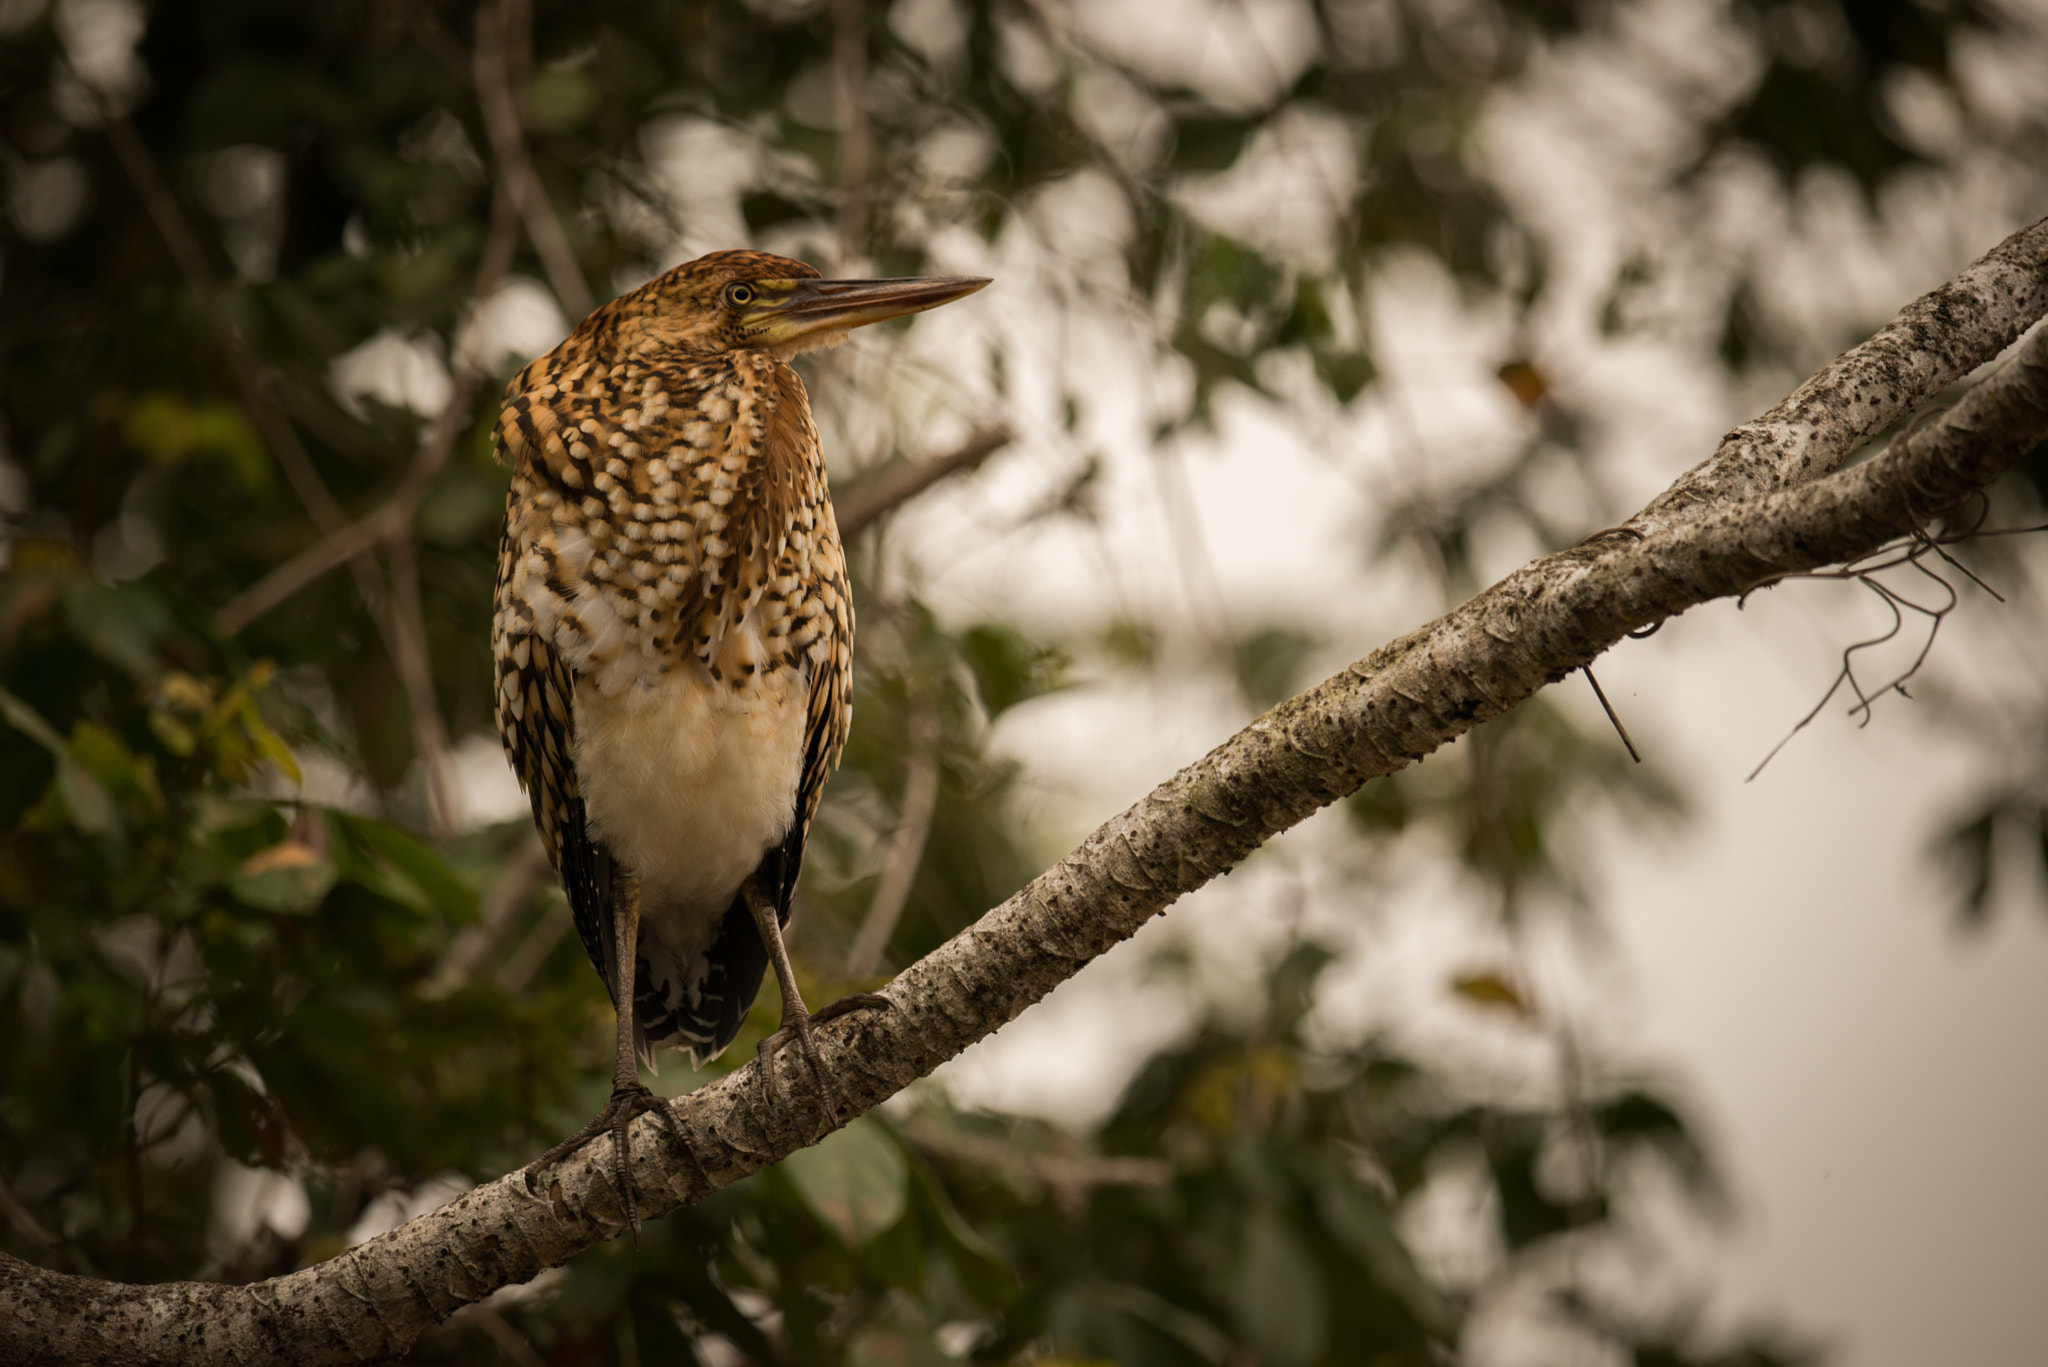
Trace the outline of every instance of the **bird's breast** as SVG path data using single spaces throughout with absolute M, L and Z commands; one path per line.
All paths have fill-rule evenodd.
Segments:
M 797 670 L 759 671 L 738 681 L 715 681 L 703 667 L 688 665 L 666 671 L 583 678 L 576 684 L 573 759 L 593 832 L 641 879 L 643 906 L 652 914 L 666 908 L 710 916 L 714 923 L 766 851 L 782 840 L 792 825 L 806 739 L 809 681 Z

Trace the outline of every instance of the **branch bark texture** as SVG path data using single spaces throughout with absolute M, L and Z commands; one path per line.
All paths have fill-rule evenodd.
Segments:
M 642 1213 L 655 1217 L 756 1172 L 878 1103 L 1000 1027 L 1150 919 L 1317 809 L 1413 762 L 1590 662 L 1628 633 L 1780 575 L 1855 559 L 1951 510 L 2048 434 L 2048 331 L 2040 332 L 2000 371 L 1947 412 L 1864 465 L 1764 496 L 1709 504 L 1672 518 L 1662 499 L 1628 525 L 1529 564 L 1455 610 L 1273 710 L 1101 827 L 1054 868 L 893 981 L 884 992 L 896 1010 L 855 1013 L 820 1028 L 819 1041 L 847 1109 L 836 1118 L 809 1109 L 808 1091 L 770 1108 L 754 1063 L 681 1099 L 676 1109 L 687 1145 L 676 1146 L 655 1117 L 642 1117 L 630 1134 Z M 65 1276 L 0 1257 L 0 1359 L 30 1363 L 363 1363 L 399 1356 L 430 1326 L 503 1285 L 520 1282 L 623 1229 L 607 1145 L 594 1145 L 552 1170 L 538 1191 L 514 1173 L 314 1268 L 243 1288 L 189 1283 L 137 1288 Z M 1852 422 L 1815 433 L 1805 469 L 1840 461 L 1862 440 Z M 788 1050 L 776 1066 L 801 1067 Z
M 1643 511 L 1644 520 L 1683 515 L 1689 509 L 1725 500 L 1749 498 L 1833 472 L 1870 438 L 1914 412 L 1923 402 L 1998 356 L 2048 311 L 2048 218 L 2012 234 L 1962 273 L 1908 305 L 1884 328 L 1825 366 L 1769 412 L 1730 431 L 1710 457 L 1687 472 Z

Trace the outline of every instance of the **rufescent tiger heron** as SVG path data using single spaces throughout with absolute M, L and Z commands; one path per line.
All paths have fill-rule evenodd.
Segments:
M 812 1023 L 885 1000 L 862 993 L 808 1013 L 782 941 L 808 832 L 849 728 L 853 618 L 844 556 L 807 394 L 789 359 L 843 341 L 852 328 L 955 301 L 989 283 L 969 276 L 830 282 L 799 261 L 751 251 L 721 251 L 684 264 L 598 309 L 559 346 L 511 380 L 495 435 L 500 456 L 513 470 L 499 557 L 493 624 L 498 728 L 586 947 L 614 1002 L 618 1030 L 613 1095 L 591 1122 L 536 1162 L 529 1176 L 609 1130 L 627 1223 L 638 1230 L 625 1133 L 635 1115 L 654 1109 L 675 1129 L 673 1111 L 640 1082 L 636 1064 L 664 1045 L 686 1049 L 699 1067 L 730 1045 L 772 964 L 782 995 L 781 1027 L 760 1045 L 764 1089 L 779 1106 L 773 1053 L 793 1037 L 834 1120 L 839 1106 L 812 1037 Z

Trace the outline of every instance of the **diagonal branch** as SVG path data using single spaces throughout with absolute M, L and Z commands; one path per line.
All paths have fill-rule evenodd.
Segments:
M 558 301 L 569 318 L 580 321 L 596 306 L 564 230 L 529 155 L 519 113 L 516 88 L 526 71 L 531 20 L 529 0 L 498 0 L 480 7 L 477 15 L 473 75 L 483 119 L 501 182 L 507 187 Z
M 151 221 L 190 288 L 229 365 L 252 421 L 280 464 L 297 495 L 323 534 L 330 534 L 343 524 L 345 515 L 323 481 L 297 433 L 285 417 L 268 375 L 236 324 L 199 239 L 144 144 L 124 115 L 82 76 L 79 83 L 91 94 L 108 140 Z
M 908 748 L 899 823 L 886 845 L 882 871 L 867 913 L 841 968 L 847 979 L 863 979 L 876 972 L 910 895 L 937 809 L 941 776 L 938 717 L 929 707 L 914 709 L 908 727 Z
M 891 464 L 856 481 L 834 500 L 836 520 L 843 538 L 850 542 L 860 532 L 938 483 L 957 474 L 973 471 L 1013 439 L 1007 428 L 997 427 L 975 432 L 952 452 L 913 463 Z
M 1728 432 L 1713 455 L 1687 472 L 1644 510 L 1643 518 L 1683 516 L 1687 509 L 1766 493 L 1831 473 L 1867 442 L 1920 407 L 1923 402 L 1995 358 L 2048 312 L 2048 218 L 2013 234 L 1956 277 L 1914 301 L 1881 330 L 1825 366 L 1769 412 Z
M 1270 712 L 1104 825 L 1050 871 L 898 977 L 884 992 L 896 1009 L 845 1016 L 819 1029 L 818 1043 L 852 1115 L 865 1111 L 997 1029 L 1188 892 L 1223 874 L 1263 842 L 1370 780 L 1399 770 L 1594 660 L 1628 633 L 1781 574 L 1854 559 L 1949 512 L 2048 434 L 2048 331 L 1936 421 L 1898 441 L 1880 459 L 1765 497 L 1704 507 L 1683 521 L 1651 518 L 1528 564 L 1455 610 Z M 624 1228 L 607 1149 L 597 1145 L 559 1164 L 539 1192 L 514 1173 L 316 1267 L 247 1287 L 189 1284 L 126 1287 L 48 1272 L 0 1255 L 0 1282 L 10 1313 L 0 1319 L 0 1357 L 55 1362 L 335 1363 L 377 1361 L 403 1354 L 425 1328 L 504 1285 L 524 1281 Z M 677 1103 L 686 1153 L 648 1116 L 630 1134 L 642 1211 L 653 1217 L 730 1185 L 813 1140 L 822 1117 L 767 1106 L 753 1062 Z

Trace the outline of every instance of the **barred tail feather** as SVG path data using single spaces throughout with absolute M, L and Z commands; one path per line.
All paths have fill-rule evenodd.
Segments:
M 686 959 L 643 931 L 635 992 L 635 1044 L 642 1060 L 652 1069 L 654 1049 L 675 1046 L 689 1050 L 693 1066 L 699 1069 L 722 1053 L 736 1037 L 759 991 L 769 958 L 742 895 L 735 895 L 708 950 Z

